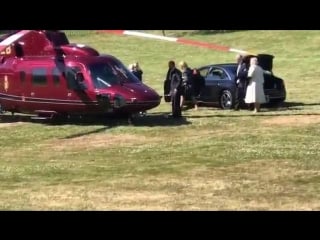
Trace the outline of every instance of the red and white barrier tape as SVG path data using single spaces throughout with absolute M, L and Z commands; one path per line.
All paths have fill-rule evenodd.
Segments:
M 195 46 L 202 47 L 215 50 L 227 52 L 233 52 L 241 54 L 249 54 L 249 52 L 247 51 L 237 49 L 210 43 L 209 43 L 193 40 L 182 38 L 169 37 L 152 34 L 135 31 L 123 30 L 100 30 L 97 32 L 102 32 L 120 35 L 128 35 L 141 37 L 148 38 L 163 40 L 168 41 L 175 42 L 183 44 Z

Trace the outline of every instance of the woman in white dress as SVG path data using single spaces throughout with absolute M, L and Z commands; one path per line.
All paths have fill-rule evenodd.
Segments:
M 254 112 L 259 112 L 260 110 L 260 104 L 264 103 L 267 101 L 266 100 L 263 87 L 264 81 L 264 71 L 261 67 L 257 65 L 259 60 L 255 57 L 254 57 L 250 59 L 250 66 L 248 72 L 249 84 L 248 84 L 246 92 L 245 103 L 249 104 L 254 103 L 254 108 L 255 106 Z

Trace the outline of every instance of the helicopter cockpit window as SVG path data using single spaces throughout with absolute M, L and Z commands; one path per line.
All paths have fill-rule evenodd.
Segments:
M 132 74 L 123 64 L 115 62 L 111 61 L 113 62 L 103 63 L 98 63 L 90 65 L 89 68 L 93 83 L 95 87 L 95 88 L 100 89 L 110 87 L 110 86 L 115 85 L 126 83 L 135 82 L 135 83 L 139 82 Z
M 98 63 L 100 64 L 96 64 L 92 65 L 89 67 L 93 83 L 95 87 L 96 88 L 100 89 L 112 86 L 113 85 L 118 84 L 119 81 L 117 77 L 114 73 L 109 65 L 102 63 Z

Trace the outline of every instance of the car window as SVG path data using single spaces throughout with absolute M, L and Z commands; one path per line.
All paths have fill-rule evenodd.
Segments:
M 206 77 L 208 73 L 209 67 L 207 67 L 199 69 L 200 75 L 204 77 Z
M 209 72 L 208 77 L 211 80 L 227 80 L 228 78 L 226 73 L 223 69 L 215 67 L 212 67 Z

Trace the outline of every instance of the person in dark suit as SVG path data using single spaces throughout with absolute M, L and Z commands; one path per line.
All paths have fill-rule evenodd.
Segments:
M 143 72 L 141 68 L 140 67 L 138 62 L 136 62 L 134 63 L 129 65 L 128 68 L 135 76 L 136 77 L 142 82 L 142 78 Z
M 199 98 L 201 93 L 205 86 L 205 78 L 201 75 L 199 70 L 196 68 L 194 68 L 193 71 L 193 92 L 194 98 L 195 110 L 199 109 L 198 108 L 198 98 Z
M 194 85 L 193 72 L 192 70 L 185 61 L 181 61 L 179 64 L 182 74 L 182 92 L 181 96 L 180 105 L 181 109 L 183 107 L 186 100 L 192 100 L 193 104 L 196 104 L 194 93 Z
M 133 67 L 132 72 L 142 83 L 142 78 L 143 72 L 141 68 L 140 67 L 138 62 L 135 62 L 132 67 Z
M 168 62 L 168 68 L 169 66 L 167 77 L 169 78 L 170 84 L 170 90 L 172 109 L 172 114 L 168 116 L 175 118 L 179 118 L 181 117 L 181 113 L 180 98 L 182 94 L 182 75 L 181 71 L 176 68 L 175 64 L 176 63 L 172 60 Z
M 244 99 L 245 97 L 248 77 L 248 68 L 245 62 L 243 62 L 243 56 L 239 54 L 236 57 L 237 63 L 238 63 L 236 75 L 235 80 L 236 87 L 235 98 L 235 102 L 234 109 L 236 110 L 240 110 L 241 106 L 244 106 L 245 104 Z

